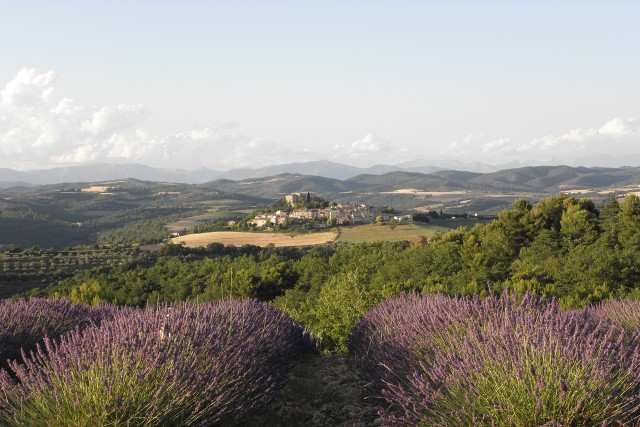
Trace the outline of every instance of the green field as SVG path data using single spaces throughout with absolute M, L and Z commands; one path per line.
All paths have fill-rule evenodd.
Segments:
M 166 229 L 170 232 L 180 232 L 184 230 L 189 230 L 193 228 L 210 222 L 223 220 L 236 219 L 241 219 L 245 217 L 247 212 L 252 212 L 252 210 L 242 210 L 238 211 L 224 210 L 219 210 L 221 211 L 212 212 L 200 215 L 193 216 L 181 219 L 166 225 Z
M 446 231 L 451 229 L 451 222 L 448 220 L 446 224 L 398 224 L 394 229 L 386 224 L 382 225 L 374 224 L 340 227 L 339 235 L 335 242 L 356 243 L 380 241 L 399 241 L 406 240 L 411 241 L 420 235 L 425 235 L 431 237 L 438 233 Z M 466 222 L 461 221 L 459 225 L 470 225 Z

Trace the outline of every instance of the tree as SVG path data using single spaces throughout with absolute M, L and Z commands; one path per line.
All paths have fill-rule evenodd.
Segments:
M 474 279 L 482 283 L 488 280 L 497 281 L 506 279 L 509 275 L 510 266 L 518 254 L 519 250 L 514 244 L 514 242 L 498 223 L 493 223 L 486 226 L 478 224 L 464 234 L 464 238 L 460 252 L 461 257 L 471 273 Z
M 229 272 L 229 284 L 226 290 L 222 289 L 221 296 L 247 298 L 247 297 L 258 298 L 259 278 L 251 274 L 249 270 L 245 269 L 240 269 L 235 272 L 232 268 Z
M 430 221 L 430 214 L 420 212 L 418 213 L 413 213 L 412 216 L 413 220 L 417 222 L 429 223 Z
M 600 215 L 601 226 L 603 230 L 608 231 L 612 231 L 614 225 L 620 212 L 620 205 L 616 198 L 612 198 L 605 203 L 600 211 Z
M 414 247 L 415 246 L 418 247 L 423 247 L 428 245 L 428 240 L 427 236 L 423 235 L 419 235 L 417 236 L 416 236 L 412 243 Z
M 573 247 L 578 246 L 584 246 L 592 244 L 598 237 L 598 227 L 596 215 L 588 209 L 584 209 L 579 203 L 571 205 L 563 212 L 560 223 L 560 234 L 565 240 L 567 244 Z
M 96 280 L 92 280 L 88 282 L 84 282 L 78 286 L 73 288 L 70 293 L 69 298 L 72 303 L 83 303 L 95 305 L 104 301 L 100 298 L 101 288 L 100 283 Z
M 314 306 L 314 313 L 315 321 L 310 330 L 318 337 L 324 350 L 343 352 L 347 352 L 347 339 L 351 330 L 359 318 L 379 301 L 379 296 L 372 292 L 363 278 L 356 272 L 351 271 L 330 279 L 322 288 Z
M 521 198 L 514 202 L 511 209 L 502 211 L 498 216 L 498 220 L 495 222 L 505 233 L 514 246 L 515 251 L 519 251 L 523 247 L 530 242 L 537 231 L 540 227 L 540 221 L 536 219 L 532 213 L 532 207 L 529 202 Z
M 620 206 L 620 211 L 617 217 L 617 222 L 613 228 L 615 233 L 622 244 L 628 246 L 640 246 L 638 235 L 640 228 L 640 198 L 635 195 L 627 195 Z
M 543 226 L 548 229 L 552 228 L 559 232 L 560 228 L 560 222 L 564 208 L 564 201 L 569 197 L 561 192 L 557 196 L 548 198 L 540 201 L 535 207 L 532 212 L 535 217 L 540 218 L 543 222 Z

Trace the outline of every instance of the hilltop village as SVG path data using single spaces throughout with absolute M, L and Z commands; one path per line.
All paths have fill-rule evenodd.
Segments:
M 284 201 L 275 212 L 264 213 L 256 216 L 248 222 L 258 227 L 296 223 L 314 223 L 318 225 L 336 225 L 361 224 L 375 222 L 385 222 L 393 220 L 399 223 L 406 223 L 413 222 L 413 215 L 397 215 L 392 212 L 375 210 L 363 204 L 351 203 L 341 204 L 329 203 L 308 193 L 293 193 L 285 196 Z

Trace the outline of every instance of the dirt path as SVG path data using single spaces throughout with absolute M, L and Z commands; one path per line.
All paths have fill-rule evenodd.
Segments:
M 357 376 L 348 359 L 338 355 L 321 356 L 316 354 L 309 354 L 302 358 L 289 376 L 288 382 L 269 405 L 257 409 L 244 418 L 240 424 L 244 426 L 279 427 L 314 426 L 325 426 L 364 427 L 381 425 L 381 419 L 378 419 L 376 407 L 363 400 L 361 391 L 363 385 Z

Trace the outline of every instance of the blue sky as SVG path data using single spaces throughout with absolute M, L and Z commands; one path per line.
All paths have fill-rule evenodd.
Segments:
M 31 168 L 92 162 L 141 163 L 159 166 L 230 168 L 326 158 L 359 166 L 415 160 L 450 159 L 498 164 L 515 161 L 594 164 L 611 155 L 610 163 L 627 164 L 640 149 L 640 24 L 640 3 L 629 1 L 592 2 L 404 1 L 321 1 L 154 2 L 8 1 L 0 0 L 0 167 Z

